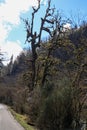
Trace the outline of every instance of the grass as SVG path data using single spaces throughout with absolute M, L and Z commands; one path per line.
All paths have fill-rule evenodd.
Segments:
M 17 113 L 12 109 L 10 107 L 10 110 L 15 119 L 22 125 L 20 126 L 23 126 L 25 130 L 34 130 L 36 129 L 32 126 L 28 125 L 26 119 L 27 121 L 27 116 L 26 115 L 22 115 Z

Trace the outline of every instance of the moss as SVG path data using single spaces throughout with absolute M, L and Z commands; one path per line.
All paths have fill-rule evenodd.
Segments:
M 27 116 L 26 115 L 22 115 L 15 112 L 13 109 L 9 108 L 11 112 L 14 117 L 21 125 L 22 126 L 26 129 L 24 130 L 35 130 L 35 128 L 34 127 L 27 124 Z

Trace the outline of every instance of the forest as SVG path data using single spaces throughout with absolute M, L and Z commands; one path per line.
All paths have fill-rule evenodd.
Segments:
M 41 18 L 40 29 L 38 32 L 34 30 L 35 22 L 35 17 L 41 8 L 40 1 L 38 1 L 38 8 L 32 7 L 31 22 L 26 19 L 22 19 L 23 22 L 26 29 L 26 39 L 25 43 L 29 43 L 29 48 L 25 49 L 21 53 L 13 63 L 13 55 L 10 60 L 6 67 L 3 63 L 3 60 L 5 60 L 4 55 L 1 51 L 0 54 L 0 103 L 6 104 L 10 106 L 18 113 L 27 115 L 27 123 L 35 127 L 39 130 L 80 130 L 84 121 L 87 121 L 87 22 L 82 20 L 81 25 L 74 25 L 73 21 L 69 19 L 65 19 L 60 15 L 59 11 L 56 11 L 55 7 L 51 7 L 51 0 L 49 0 L 47 8 L 44 12 L 44 16 L 45 17 Z M 46 32 L 48 36 L 46 39 L 42 39 L 42 32 Z M 64 27 L 67 23 L 71 24 L 71 28 Z

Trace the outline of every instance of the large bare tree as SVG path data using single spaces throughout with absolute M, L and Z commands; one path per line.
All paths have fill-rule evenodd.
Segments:
M 51 8 L 51 0 L 48 0 L 48 2 L 44 17 L 42 19 L 41 17 L 41 22 L 39 32 L 37 33 L 38 32 L 34 30 L 35 22 L 35 14 L 39 11 L 41 7 L 41 3 L 40 0 L 38 0 L 38 6 L 36 7 L 32 7 L 33 11 L 32 10 L 32 15 L 31 22 L 28 21 L 30 20 L 24 20 L 26 27 L 27 36 L 26 37 L 26 42 L 27 42 L 31 45 L 32 55 L 32 59 L 30 60 L 32 63 L 32 79 L 31 90 L 33 89 L 35 85 L 36 71 L 36 65 L 37 55 L 37 51 L 36 51 L 39 46 L 40 48 L 41 42 L 41 40 L 42 32 L 45 31 L 48 33 L 51 38 L 52 39 L 54 35 L 54 33 L 53 33 L 56 27 L 55 25 L 57 24 L 54 14 L 55 10 L 55 7 Z M 39 24 L 38 25 L 39 27 Z

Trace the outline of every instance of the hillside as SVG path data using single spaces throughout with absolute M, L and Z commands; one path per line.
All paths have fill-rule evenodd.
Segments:
M 87 102 L 86 104 L 87 98 L 87 32 L 87 24 L 82 24 L 77 28 L 71 25 L 70 27 L 66 28 L 64 27 L 68 24 L 71 24 L 70 20 L 62 17 L 59 12 L 55 10 L 55 6 L 51 7 L 51 0 L 49 0 L 46 6 L 43 17 L 40 18 L 40 24 L 38 24 L 39 30 L 35 30 L 36 21 L 36 17 L 41 7 L 41 1 L 39 0 L 37 6 L 37 7 L 32 6 L 32 12 L 30 20 L 21 18 L 25 26 L 26 36 L 25 43 L 29 43 L 28 44 L 30 48 L 25 50 L 17 57 L 15 61 L 13 61 L 13 55 L 11 56 L 10 61 L 5 67 L 2 63 L 3 62 L 2 58 L 2 54 L 0 51 L 0 63 L 3 65 L 0 69 L 0 102 L 11 106 L 14 111 L 27 117 L 26 120 L 27 124 L 34 126 L 39 130 L 73 130 L 82 129 L 83 123 L 87 121 Z M 43 41 L 42 39 L 44 31 L 48 37 Z

